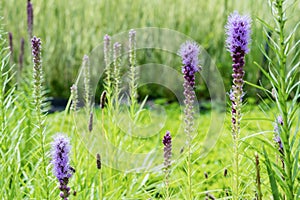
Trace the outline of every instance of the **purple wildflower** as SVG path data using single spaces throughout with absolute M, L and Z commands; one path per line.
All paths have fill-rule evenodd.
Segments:
M 172 145 L 172 140 L 171 135 L 169 131 L 168 130 L 163 138 L 163 141 L 162 141 L 164 145 L 164 165 L 167 170 L 171 165 Z
M 109 60 L 110 57 L 109 54 L 110 56 L 110 43 L 111 39 L 109 35 L 107 33 L 104 37 L 104 58 L 106 65 L 106 67 L 109 66 L 110 62 L 110 58 Z
M 238 52 L 243 53 L 245 54 L 249 52 L 248 43 L 249 45 L 250 40 L 250 36 L 251 30 L 250 32 L 251 24 L 251 18 L 247 15 L 242 16 L 236 11 L 235 11 L 228 17 L 228 21 L 226 26 L 225 27 L 227 31 L 227 35 L 226 44 L 228 49 L 231 53 L 233 55 Z
M 228 17 L 228 21 L 225 27 L 227 36 L 226 41 L 226 46 L 231 55 L 233 63 L 232 65 L 233 71 L 232 78 L 233 76 L 233 83 L 232 88 L 230 92 L 230 99 L 232 103 L 231 109 L 232 121 L 232 134 L 234 142 L 234 163 L 236 163 L 234 169 L 236 175 L 234 179 L 234 183 L 233 192 L 234 196 L 239 194 L 239 189 L 240 185 L 239 181 L 240 177 L 238 176 L 239 172 L 239 142 L 240 126 L 242 115 L 242 103 L 244 94 L 243 89 L 244 82 L 243 78 L 245 74 L 243 68 L 245 64 L 245 54 L 249 52 L 248 45 L 250 41 L 250 31 L 251 21 L 250 17 L 246 16 L 240 16 L 236 10 Z
M 171 135 L 169 131 L 167 131 L 163 138 L 162 142 L 164 146 L 164 163 L 165 179 L 165 183 L 167 192 L 168 192 L 169 182 L 170 169 L 171 165 L 172 147 L 172 140 Z
M 100 171 L 101 167 L 101 163 L 102 165 L 101 161 L 101 157 L 99 153 L 97 153 L 96 156 L 96 163 L 97 169 L 99 169 Z
M 84 96 L 85 100 L 85 104 L 86 108 L 89 108 L 90 106 L 90 67 L 89 58 L 86 54 L 85 56 L 84 54 L 82 62 L 82 66 L 84 71 L 83 70 L 84 84 L 84 91 L 85 95 Z
M 110 91 L 112 83 L 111 82 L 111 78 L 112 74 L 110 64 L 111 64 L 110 55 L 110 44 L 111 40 L 110 36 L 106 34 L 104 37 L 104 52 L 105 70 L 106 77 L 105 82 L 105 88 L 108 92 L 107 96 L 108 94 L 109 98 L 111 95 L 111 91 Z
M 53 172 L 60 184 L 59 190 L 60 189 L 61 190 L 60 197 L 64 199 L 68 199 L 67 198 L 70 194 L 70 188 L 66 185 L 68 185 L 69 180 L 75 171 L 69 164 L 69 155 L 71 148 L 70 143 L 68 138 L 63 135 L 59 134 L 54 137 L 54 141 L 52 144 L 52 156 Z
M 24 46 L 25 44 L 24 38 L 22 38 L 21 41 L 20 51 L 19 58 L 19 63 L 20 71 L 22 71 L 23 67 L 24 54 L 25 48 Z
M 191 87 L 194 87 L 195 81 L 195 73 L 200 69 L 198 65 L 199 65 L 199 63 L 198 56 L 200 51 L 199 46 L 194 42 L 188 41 L 182 45 L 178 53 L 182 58 L 182 62 L 183 66 L 182 68 L 182 72 L 184 75 L 184 79 L 189 83 Z
M 278 116 L 277 119 L 277 123 L 281 125 L 283 125 L 283 120 L 282 116 Z
M 232 102 L 232 125 L 233 123 L 232 132 L 234 137 L 238 137 L 237 135 L 239 134 L 240 128 L 239 126 L 241 117 L 241 107 L 243 95 L 244 95 L 243 90 L 244 81 L 243 80 L 245 73 L 243 69 L 245 63 L 244 58 L 245 60 L 245 54 L 249 52 L 248 45 L 250 41 L 250 31 L 251 21 L 250 17 L 246 15 L 241 17 L 236 10 L 235 12 L 228 17 L 228 21 L 226 27 L 225 25 L 227 35 L 226 44 L 228 50 L 231 54 L 233 63 L 232 65 L 233 69 L 233 73 L 232 75 L 233 79 L 233 83 L 232 88 L 230 94 L 230 99 Z
M 185 105 L 185 109 L 184 111 L 185 115 L 184 119 L 185 125 L 185 133 L 186 133 L 188 137 L 188 142 L 190 146 L 191 138 L 191 133 L 195 130 L 193 129 L 194 121 L 193 116 L 194 112 L 193 111 L 193 107 L 195 96 L 194 88 L 195 82 L 195 73 L 200 70 L 198 57 L 200 51 L 199 47 L 196 43 L 189 41 L 188 41 L 183 44 L 182 44 L 180 49 L 178 53 L 181 57 L 183 66 L 182 69 L 184 80 L 184 93 L 185 99 L 184 101 Z
M 283 125 L 283 121 L 282 116 L 278 116 L 275 122 L 274 129 L 274 140 L 278 148 L 278 150 L 282 155 L 284 152 L 283 145 L 280 135 L 280 127 L 278 127 Z
M 9 46 L 11 55 L 10 55 L 12 59 L 13 53 L 13 36 L 11 32 L 8 33 L 9 39 Z
M 33 28 L 33 6 L 31 2 L 29 1 L 31 0 L 28 0 L 27 7 L 27 19 L 28 33 L 30 38 L 32 38 Z
M 39 110 L 42 104 L 42 89 L 43 76 L 42 69 L 41 50 L 41 39 L 34 36 L 31 41 L 32 48 L 33 64 L 33 79 L 34 89 L 33 93 L 35 101 L 35 105 L 38 110 Z
M 40 38 L 38 38 L 35 36 L 34 36 L 31 41 L 32 45 L 32 49 L 33 61 L 36 66 L 37 64 L 37 67 L 41 65 L 41 42 Z
M 134 116 L 134 112 L 137 101 L 136 99 L 138 98 L 137 85 L 136 83 L 137 79 L 136 62 L 136 31 L 133 29 L 132 28 L 129 32 L 129 61 L 130 65 L 129 74 L 129 94 L 131 102 L 130 104 L 131 104 L 130 108 L 131 116 L 132 118 Z

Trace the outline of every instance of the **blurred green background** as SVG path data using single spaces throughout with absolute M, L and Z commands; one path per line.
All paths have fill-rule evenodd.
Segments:
M 263 62 L 263 56 L 259 48 L 265 48 L 266 42 L 262 27 L 257 18 L 261 18 L 272 24 L 271 13 L 267 0 L 236 0 L 232 1 L 224 0 L 188 0 L 184 1 L 178 0 L 153 0 L 149 1 L 135 0 L 79 0 L 65 1 L 54 0 L 42 1 L 32 0 L 34 11 L 34 25 L 33 34 L 41 38 L 43 42 L 43 64 L 47 88 L 50 92 L 49 96 L 66 98 L 70 95 L 69 88 L 76 79 L 83 55 L 88 54 L 94 48 L 101 43 L 105 34 L 113 35 L 133 28 L 154 27 L 173 29 L 187 35 L 199 43 L 209 54 L 217 66 L 222 75 L 226 91 L 230 91 L 231 81 L 231 58 L 224 46 L 224 26 L 228 16 L 232 11 L 237 10 L 243 14 L 250 14 L 253 20 L 251 51 L 246 58 L 246 81 L 257 83 L 259 79 L 268 88 L 268 84 L 253 63 L 255 61 L 261 64 L 266 68 L 267 64 Z M 27 27 L 26 0 L 1 1 L 0 15 L 4 16 L 5 30 L 13 34 L 14 51 L 13 56 L 16 69 L 18 68 L 18 58 L 21 38 L 25 37 L 25 67 L 31 70 L 31 62 L 29 42 Z M 139 88 L 139 94 L 140 98 L 150 94 L 150 98 L 163 98 L 169 101 L 174 101 L 174 96 L 164 88 L 153 84 Z M 292 4 L 292 11 L 288 17 L 287 31 L 292 30 L 299 19 L 300 4 Z M 199 98 L 209 99 L 209 94 L 204 84 L 198 84 L 196 93 Z M 158 51 L 150 62 L 164 63 L 165 56 Z M 257 91 L 253 88 L 246 86 L 247 96 L 255 99 Z M 138 64 L 144 64 L 149 62 L 143 53 L 138 54 Z M 181 66 L 180 59 L 178 58 L 170 65 L 179 71 Z M 299 31 L 293 39 L 294 43 L 299 40 L 300 36 Z

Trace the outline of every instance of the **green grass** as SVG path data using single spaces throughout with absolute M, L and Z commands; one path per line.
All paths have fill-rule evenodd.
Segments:
M 103 199 L 163 199 L 164 193 L 163 179 L 164 175 L 162 169 L 147 172 L 132 173 L 122 170 L 122 166 L 118 166 L 117 155 L 112 152 L 105 154 L 106 143 L 96 139 L 97 145 L 103 146 L 100 153 L 103 160 L 101 172 L 103 189 L 100 189 L 100 172 L 96 167 L 96 151 L 88 151 L 92 140 L 93 142 L 102 131 L 102 114 L 101 110 L 96 110 L 95 115 L 93 131 L 88 133 L 88 117 L 82 112 L 71 114 L 56 113 L 48 116 L 46 122 L 47 126 L 45 148 L 49 155 L 51 136 L 58 132 L 63 132 L 71 138 L 72 151 L 71 156 L 71 166 L 75 168 L 76 172 L 70 180 L 70 187 L 77 191 L 76 199 L 99 199 L 100 191 L 103 190 Z M 225 197 L 225 190 L 230 188 L 232 174 L 230 165 L 232 152 L 231 143 L 232 139 L 230 133 L 230 116 L 227 117 L 223 127 L 218 133 L 213 133 L 212 139 L 217 142 L 211 149 L 204 149 L 208 131 L 217 121 L 212 115 L 224 116 L 222 112 L 212 111 L 206 111 L 197 116 L 197 135 L 193 142 L 194 147 L 192 156 L 193 174 L 192 179 L 194 196 L 198 199 L 203 199 L 207 191 L 217 197 Z M 173 137 L 173 161 L 170 182 L 171 199 L 186 199 L 186 172 L 184 166 L 186 153 L 180 153 L 182 141 L 186 137 L 180 127 L 182 123 L 182 109 L 176 104 L 166 106 L 167 119 L 162 128 L 151 137 L 144 138 L 131 137 L 113 124 L 109 119 L 104 117 L 108 140 L 116 147 L 131 154 L 140 153 L 147 153 L 153 150 L 157 151 L 158 161 L 163 162 L 163 146 L 161 140 L 166 130 L 170 130 Z M 6 154 L 10 161 L 4 162 L 10 166 L 1 166 L 1 173 L 8 174 L 0 183 L 5 192 L 1 194 L 3 199 L 26 199 L 33 198 L 40 199 L 41 193 L 40 186 L 35 174 L 42 170 L 41 159 L 33 152 L 31 147 L 23 145 L 34 137 L 22 134 L 22 129 L 14 135 L 19 137 L 10 137 L 10 143 L 2 143 L 7 149 Z M 244 117 L 245 124 L 241 138 L 245 138 L 243 146 L 243 161 L 242 170 L 245 198 L 254 197 L 255 185 L 254 152 L 261 148 L 262 144 L 257 145 L 258 138 L 267 138 L 272 140 L 272 122 L 259 121 L 255 119 L 266 117 L 263 113 L 254 107 L 249 106 Z M 56 178 L 49 172 L 49 181 L 50 199 L 58 199 L 59 192 Z M 143 124 L 149 124 L 149 116 L 146 111 L 141 119 Z M 263 186 L 268 184 L 264 168 L 262 177 Z M 264 195 L 270 195 L 266 185 L 263 189 Z M 119 169 L 113 169 L 105 163 L 112 163 Z M 227 177 L 222 176 L 225 168 L 229 170 Z M 253 137 L 250 136 L 269 130 L 269 132 Z M 203 178 L 205 171 L 208 175 L 208 179 Z M 51 165 L 46 168 L 51 171 Z M 50 156 L 46 158 L 50 163 Z M 151 109 L 147 111 L 154 114 Z
M 26 42 L 26 68 L 18 85 L 16 80 L 18 69 L 17 61 L 19 42 L 22 36 L 28 41 L 26 30 L 26 6 L 23 1 L 1 1 L 1 15 L 5 18 L 0 22 L 5 24 L 4 29 L 13 33 L 15 48 L 13 60 L 10 64 L 5 31 L 0 26 L 0 58 L 1 62 L 0 75 L 0 171 L 2 177 L 0 181 L 0 199 L 45 199 L 46 191 L 50 191 L 48 199 L 59 199 L 58 183 L 52 172 L 50 149 L 53 136 L 59 131 L 70 137 L 72 148 L 70 165 L 77 170 L 69 183 L 72 190 L 76 190 L 76 196 L 69 199 L 149 199 L 165 199 L 164 172 L 160 167 L 163 162 L 163 150 L 162 137 L 168 129 L 173 136 L 173 154 L 170 181 L 170 191 L 171 199 L 188 199 L 186 159 L 187 154 L 183 126 L 183 108 L 176 103 L 165 104 L 170 98 L 169 94 L 155 86 L 140 88 L 141 97 L 155 90 L 153 97 L 164 96 L 164 100 L 156 99 L 154 102 L 164 105 L 165 112 L 157 112 L 150 103 L 141 113 L 137 121 L 138 129 L 131 129 L 128 113 L 122 112 L 114 118 L 109 116 L 107 110 L 94 109 L 93 132 L 88 131 L 89 116 L 83 109 L 76 113 L 67 111 L 48 115 L 44 124 L 46 131 L 39 135 L 34 116 L 32 77 L 32 66 L 29 46 Z M 43 67 L 47 88 L 51 90 L 49 96 L 69 96 L 69 88 L 75 80 L 83 55 L 89 52 L 101 42 L 105 33 L 114 34 L 136 27 L 161 27 L 173 29 L 188 35 L 204 47 L 212 57 L 223 76 L 227 91 L 231 84 L 230 56 L 224 47 L 224 25 L 228 14 L 233 10 L 237 10 L 250 13 L 253 18 L 257 16 L 271 23 L 271 18 L 265 10 L 269 8 L 263 0 L 255 1 L 221 1 L 213 0 L 208 3 L 204 1 L 157 1 L 82 1 L 76 0 L 70 1 L 33 1 L 35 18 L 34 34 L 42 38 L 43 44 Z M 232 137 L 230 131 L 231 121 L 229 112 L 208 109 L 196 114 L 196 134 L 192 144 L 192 191 L 195 199 L 204 199 L 207 193 L 225 200 L 227 191 L 230 199 L 233 173 L 232 166 Z M 265 99 L 259 104 L 255 105 L 256 91 L 245 86 L 246 96 L 249 103 L 244 105 L 240 147 L 242 160 L 240 165 L 241 185 L 243 199 L 254 199 L 256 190 L 255 177 L 255 151 L 261 157 L 261 176 L 263 199 L 270 199 L 272 194 L 262 149 L 265 147 L 273 166 L 280 162 L 273 139 L 274 135 L 274 120 L 279 114 L 275 104 Z M 254 67 L 253 60 L 263 64 L 259 48 L 264 47 L 265 42 L 260 23 L 254 20 L 251 51 L 247 59 L 245 80 L 255 83 L 258 79 L 262 80 L 263 86 L 269 89 L 269 83 L 263 78 L 257 78 L 258 68 Z M 155 50 L 152 58 L 145 57 L 146 52 L 138 52 L 138 64 L 156 63 L 167 64 L 179 70 L 180 66 L 179 57 Z M 289 32 L 298 20 L 299 4 L 294 4 L 285 30 Z M 200 96 L 201 105 L 206 108 L 212 107 L 203 100 L 210 95 L 202 84 L 197 83 L 196 93 Z M 295 141 L 299 143 L 299 117 L 292 122 L 290 132 L 296 134 Z M 98 170 L 96 166 L 96 153 L 102 154 L 102 169 Z M 299 41 L 300 34 L 293 36 L 291 44 Z M 300 54 L 292 53 L 291 57 L 297 58 Z M 292 152 L 299 151 L 296 143 Z M 224 176 L 224 169 L 228 169 L 228 175 Z M 147 164 L 147 170 L 139 169 Z M 299 163 L 295 162 L 294 168 L 299 167 Z M 299 111 L 296 103 L 296 117 Z M 284 102 L 287 107 L 292 102 Z M 41 151 L 41 140 L 44 147 Z M 43 167 L 46 162 L 46 172 Z M 155 153 L 147 157 L 150 152 Z M 41 155 L 45 156 L 45 163 Z M 43 142 L 41 136 L 46 138 Z M 276 56 L 271 54 L 271 59 Z M 299 176 L 297 180 L 299 186 Z
M 259 49 L 260 47 L 264 48 L 265 40 L 261 24 L 256 17 L 266 20 L 269 24 L 273 24 L 267 2 L 263 0 L 254 1 L 224 0 L 199 1 L 195 0 L 182 1 L 178 0 L 167 0 L 161 1 L 157 0 L 147 1 L 123 0 L 113 1 L 105 0 L 101 1 L 89 0 L 56 1 L 52 0 L 46 1 L 39 1 L 33 0 L 34 12 L 34 34 L 41 38 L 43 42 L 43 59 L 46 73 L 45 77 L 47 87 L 50 91 L 50 96 L 67 98 L 69 94 L 69 88 L 75 80 L 84 54 L 88 54 L 101 43 L 106 32 L 111 35 L 126 31 L 132 28 L 155 27 L 171 29 L 184 34 L 196 41 L 209 53 L 220 71 L 227 89 L 229 90 L 231 73 L 231 59 L 224 46 L 224 27 L 228 14 L 235 10 L 250 14 L 253 19 L 253 27 L 251 51 L 247 58 L 247 68 L 246 79 L 254 83 L 260 78 L 268 87 L 268 83 L 263 76 L 259 77 L 259 70 L 254 66 L 253 61 L 264 64 L 262 61 L 263 57 Z M 0 2 L 1 13 L 4 17 L 5 30 L 12 32 L 15 52 L 13 56 L 17 64 L 21 37 L 25 37 L 26 49 L 29 50 L 26 17 L 26 1 L 11 0 Z M 163 55 L 162 52 L 155 54 L 154 59 L 150 59 L 144 56 L 139 59 L 138 64 L 143 64 L 152 62 L 164 64 L 170 54 Z M 300 8 L 299 4 L 294 4 L 287 26 L 287 32 L 291 30 L 299 19 L 298 15 Z M 157 87 L 149 85 L 139 91 L 142 96 L 146 95 L 148 90 L 156 91 L 152 96 L 170 98 L 165 91 Z M 196 89 L 200 97 L 208 97 L 206 87 L 200 87 Z M 30 51 L 25 51 L 25 55 L 27 67 L 30 67 Z M 181 63 L 177 62 L 169 62 L 169 66 L 179 69 Z M 252 88 L 248 88 L 248 93 L 254 95 L 257 91 Z M 300 37 L 299 31 L 292 40 L 298 41 Z

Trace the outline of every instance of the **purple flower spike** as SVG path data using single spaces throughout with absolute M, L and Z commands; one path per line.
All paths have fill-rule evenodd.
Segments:
M 245 73 L 243 68 L 245 64 L 245 54 L 249 52 L 248 44 L 250 43 L 250 35 L 251 21 L 250 17 L 246 15 L 241 17 L 236 10 L 228 17 L 228 21 L 225 27 L 227 36 L 226 43 L 227 48 L 231 55 L 233 63 L 232 65 L 233 71 L 232 78 L 233 76 L 233 83 L 232 88 L 230 92 L 230 99 L 232 103 L 232 133 L 234 138 L 238 138 L 240 130 L 241 111 L 241 107 L 244 94 L 243 89 L 244 82 L 243 78 Z
M 182 67 L 182 71 L 184 75 L 184 79 L 189 83 L 191 87 L 194 87 L 195 83 L 195 73 L 200 70 L 199 66 L 198 54 L 199 56 L 200 51 L 199 47 L 195 42 L 187 41 L 186 43 L 182 44 L 180 49 L 178 53 L 182 58 L 182 63 L 184 66 Z
M 31 0 L 28 0 L 27 7 L 27 19 L 28 33 L 30 38 L 32 38 L 33 28 L 33 6 L 31 2 L 29 1 Z
M 38 67 L 41 63 L 41 42 L 40 38 L 38 38 L 35 36 L 34 36 L 31 41 L 32 49 L 33 60 L 34 64 L 36 64 Z
M 227 37 L 226 42 L 226 43 L 228 50 L 229 51 L 230 51 L 232 55 L 239 52 L 244 54 L 249 52 L 248 43 L 249 45 L 250 40 L 250 36 L 251 30 L 250 32 L 251 24 L 251 18 L 246 15 L 242 16 L 241 17 L 237 11 L 235 11 L 228 17 L 228 21 L 226 27 L 225 25 Z
M 55 136 L 54 141 L 52 144 L 52 156 L 53 172 L 59 181 L 63 181 L 66 178 L 70 178 L 72 175 L 69 164 L 69 153 L 71 149 L 70 143 L 68 138 L 60 134 Z
M 13 36 L 11 32 L 8 33 L 9 37 L 9 46 L 11 54 L 12 55 L 10 55 L 12 59 L 13 53 Z
M 52 156 L 53 172 L 60 184 L 59 188 L 61 192 L 60 197 L 64 199 L 69 199 L 67 198 L 70 194 L 70 188 L 66 185 L 68 185 L 69 180 L 75 171 L 75 169 L 70 166 L 69 163 L 69 155 L 71 148 L 70 143 L 68 138 L 61 134 L 59 134 L 54 137 L 54 141 L 52 144 Z
M 278 148 L 278 151 L 282 154 L 284 154 L 283 144 L 280 136 L 280 126 L 283 126 L 283 121 L 282 116 L 278 116 L 275 122 L 274 129 L 274 140 Z
M 171 135 L 169 131 L 168 130 L 163 138 L 163 142 L 162 140 L 164 147 L 164 164 L 167 176 L 169 175 L 169 169 L 171 165 L 172 148 L 172 140 Z

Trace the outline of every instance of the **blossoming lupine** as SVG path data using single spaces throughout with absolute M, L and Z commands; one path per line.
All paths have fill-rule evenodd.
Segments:
M 54 141 L 52 144 L 52 156 L 53 172 L 57 179 L 58 179 L 60 186 L 59 185 L 60 192 L 61 190 L 60 196 L 62 199 L 67 200 L 70 194 L 70 187 L 67 186 L 69 182 L 69 180 L 75 171 L 74 168 L 71 167 L 69 163 L 69 155 L 71 148 L 70 143 L 68 138 L 61 134 L 59 134 L 54 137 Z

